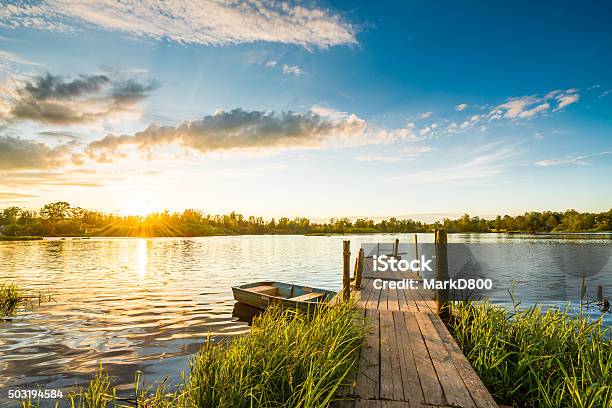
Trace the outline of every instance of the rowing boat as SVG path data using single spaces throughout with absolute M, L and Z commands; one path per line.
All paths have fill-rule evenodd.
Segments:
M 265 309 L 272 304 L 280 304 L 285 308 L 299 309 L 306 310 L 319 304 L 330 301 L 336 294 L 336 292 L 306 286 L 270 281 L 261 281 L 232 287 L 233 294 L 236 301 L 261 309 Z

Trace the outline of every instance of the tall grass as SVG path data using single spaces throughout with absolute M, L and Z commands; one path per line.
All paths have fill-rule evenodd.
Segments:
M 584 316 L 571 316 L 567 310 L 551 309 L 544 311 L 540 305 L 521 310 L 517 305 L 512 311 L 487 303 L 466 302 L 454 304 L 449 328 L 468 359 L 493 396 L 499 403 L 512 404 L 517 407 L 571 407 L 612 408 L 612 343 L 609 330 L 604 329 L 601 320 L 593 321 Z
M 19 306 L 23 304 L 25 299 L 24 295 L 20 288 L 16 284 L 12 283 L 0 283 L 0 319 L 5 318 L 9 318 L 14 316 Z
M 288 407 L 305 408 L 328 407 L 338 388 L 346 382 L 348 373 L 357 365 L 358 353 L 364 334 L 362 325 L 356 324 L 357 312 L 352 303 L 348 302 L 331 306 L 322 306 L 316 313 L 309 316 L 301 312 L 272 307 L 253 321 L 251 333 L 220 344 L 206 341 L 197 355 L 192 358 L 190 373 L 178 390 L 172 390 L 166 385 L 142 389 L 138 380 L 131 406 L 153 408 L 178 407 L 182 408 L 229 407 Z M 126 406 L 126 399 L 118 398 L 108 376 L 102 373 L 85 387 L 75 391 L 69 397 L 70 407 L 75 408 L 101 408 Z

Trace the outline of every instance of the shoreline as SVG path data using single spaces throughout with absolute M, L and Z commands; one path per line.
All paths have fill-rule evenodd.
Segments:
M 433 231 L 406 231 L 402 232 L 347 232 L 341 233 L 337 232 L 333 233 L 320 232 L 310 233 L 278 233 L 256 234 L 241 233 L 231 234 L 193 235 L 152 235 L 148 236 L 128 235 L 58 235 L 36 236 L 10 236 L 0 235 L 0 242 L 54 240 L 71 240 L 101 238 L 137 238 L 141 239 L 162 238 L 193 238 L 216 237 L 251 236 L 300 236 L 313 237 L 352 236 L 357 235 L 361 236 L 376 235 L 420 234 L 433 234 Z M 487 235 L 491 234 L 506 235 L 518 235 L 520 234 L 532 236 L 583 235 L 591 235 L 595 236 L 612 234 L 612 230 L 608 231 L 584 231 L 580 232 L 570 231 L 544 232 L 513 231 L 497 232 L 490 231 L 488 232 L 457 232 L 449 233 L 449 235 L 472 234 L 480 234 Z

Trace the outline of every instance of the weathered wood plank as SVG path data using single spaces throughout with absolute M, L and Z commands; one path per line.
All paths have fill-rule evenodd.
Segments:
M 481 380 L 471 366 L 469 362 L 440 318 L 433 316 L 431 319 L 451 358 L 464 383 L 467 387 L 475 403 L 478 408 L 496 408 L 497 404 Z
M 380 311 L 380 361 L 380 398 L 392 400 L 404 400 L 403 387 L 401 379 L 401 369 L 399 363 L 399 352 L 394 323 L 393 315 L 391 311 Z
M 356 400 L 355 403 L 355 408 L 381 408 L 382 406 L 382 401 L 378 400 L 366 400 L 362 399 L 360 400 Z
M 387 310 L 392 311 L 396 311 L 400 310 L 399 305 L 398 291 L 395 287 L 394 289 L 388 289 L 388 301 Z
M 413 312 L 418 312 L 418 308 L 416 303 L 415 302 L 413 295 L 414 290 L 410 289 L 406 289 L 404 290 L 400 290 L 398 295 L 403 297 L 405 301 L 405 307 L 404 311 Z
M 366 305 L 367 310 L 368 309 L 378 309 L 379 305 L 379 301 L 381 296 L 382 290 L 380 289 L 376 289 L 372 286 L 372 291 Z
M 354 408 L 355 406 L 355 400 L 353 399 L 347 399 L 343 400 L 337 400 L 333 401 L 330 403 L 330 407 L 335 408 Z
M 359 297 L 355 305 L 359 308 L 365 309 L 373 288 L 372 287 L 371 280 L 367 279 L 363 281 L 363 288 L 356 292 L 360 293 L 359 294 Z
M 476 407 L 467 388 L 463 382 L 454 364 L 430 318 L 430 314 L 424 313 L 417 313 L 416 318 L 430 355 L 440 383 L 444 392 L 448 405 L 466 408 L 471 408 Z
M 399 361 L 400 365 L 400 370 L 404 394 L 404 399 L 411 402 L 420 403 L 424 401 L 423 394 L 413 353 L 412 348 L 403 313 L 401 312 L 393 312 L 393 316 L 396 332 L 400 357 Z
M 445 401 L 442 389 L 428 351 L 420 331 L 416 318 L 421 313 L 404 313 L 404 318 L 411 345 L 424 398 L 424 402 L 431 405 L 443 405 Z
M 380 380 L 380 370 L 379 351 L 380 343 L 379 312 L 369 308 L 366 312 L 366 336 L 360 352 L 359 369 L 357 374 L 355 396 L 366 399 L 375 399 L 379 398 Z
M 378 309 L 381 310 L 388 310 L 388 303 L 389 289 L 387 288 L 381 290 L 380 301 L 379 299 Z
M 410 408 L 413 406 L 409 403 L 404 401 L 382 401 L 382 408 Z

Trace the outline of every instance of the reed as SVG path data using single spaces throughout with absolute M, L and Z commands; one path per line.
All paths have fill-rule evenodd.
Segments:
M 138 378 L 133 399 L 118 397 L 107 375 L 102 372 L 85 387 L 75 390 L 68 399 L 72 408 L 100 408 L 134 406 L 151 408 L 174 407 L 190 408 L 221 407 L 279 407 L 283 406 L 301 408 L 327 407 L 331 403 L 338 388 L 346 383 L 348 374 L 357 365 L 359 349 L 364 336 L 363 325 L 356 324 L 359 315 L 352 302 L 343 302 L 331 306 L 323 305 L 316 313 L 309 316 L 302 312 L 273 307 L 254 319 L 251 334 L 234 338 L 224 343 L 205 342 L 198 354 L 192 360 L 189 375 L 184 377 L 184 384 L 173 390 L 165 384 L 143 389 Z M 25 401 L 24 407 L 36 406 L 35 402 Z
M 609 329 L 604 329 L 601 319 L 593 321 L 585 316 L 571 316 L 566 309 L 544 309 L 540 306 L 522 309 L 517 305 L 509 310 L 494 305 L 488 302 L 481 303 L 464 301 L 453 304 L 449 329 L 476 371 L 496 400 L 500 403 L 521 407 L 612 407 L 612 343 Z
M 25 301 L 25 296 L 21 290 L 16 284 L 12 283 L 0 283 L 0 319 L 5 318 L 9 318 L 14 316 L 17 310 Z

